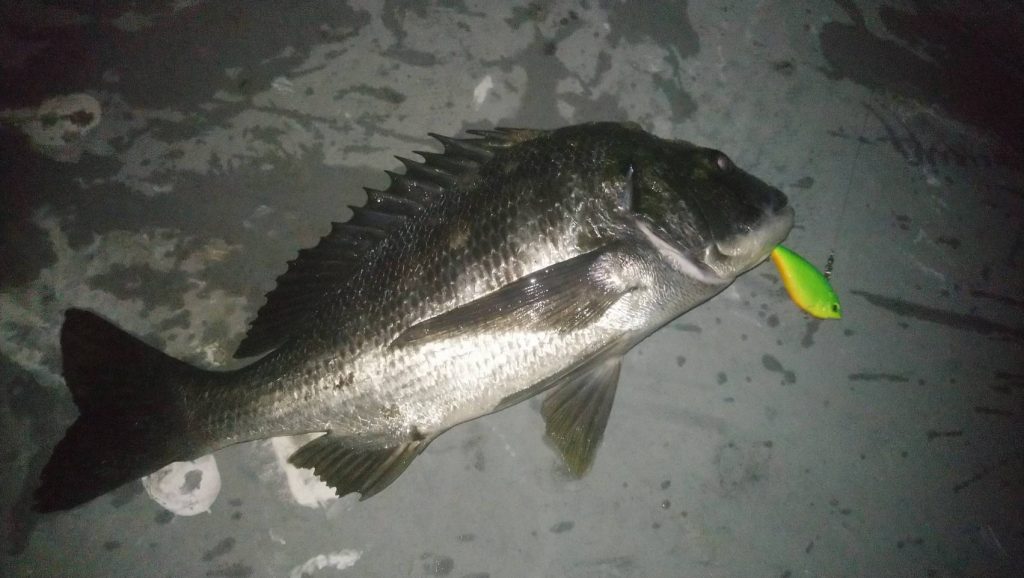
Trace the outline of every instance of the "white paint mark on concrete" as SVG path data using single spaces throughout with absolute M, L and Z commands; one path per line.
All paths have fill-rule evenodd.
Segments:
M 254 229 L 258 226 L 257 222 L 263 219 L 274 212 L 274 209 L 264 204 L 259 204 L 253 212 L 241 222 L 243 227 L 250 230 Z
M 86 143 L 92 140 L 84 137 L 99 125 L 103 114 L 102 106 L 96 98 L 86 93 L 76 93 L 50 98 L 34 109 L 28 108 L 9 110 L 0 110 L 0 123 L 17 127 L 28 136 L 34 148 L 39 152 L 55 160 L 62 162 L 75 162 L 80 158 Z
M 209 511 L 221 490 L 221 478 L 213 455 L 207 455 L 193 461 L 173 463 L 142 479 L 143 484 L 150 497 L 166 509 L 179 516 L 192 516 Z
M 175 0 L 171 5 L 172 12 L 176 12 L 193 8 L 205 3 L 208 0 Z
M 556 103 L 557 109 L 561 118 L 571 122 L 574 118 L 575 114 L 575 107 L 563 100 L 559 99 Z
M 355 565 L 360 558 L 362 553 L 355 550 L 346 549 L 336 552 L 314 556 L 302 564 L 293 568 L 290 574 L 290 578 L 301 578 L 319 571 L 326 568 L 333 568 L 337 570 L 344 570 Z
M 272 82 L 271 86 L 276 91 L 287 94 L 292 94 L 295 92 L 293 82 L 285 77 L 276 77 Z
M 154 21 L 152 17 L 132 10 L 130 10 L 117 17 L 109 20 L 109 24 L 122 31 L 131 33 L 138 32 L 153 25 Z
M 334 501 L 337 497 L 334 490 L 316 477 L 312 470 L 304 468 L 296 468 L 288 462 L 288 458 L 301 446 L 322 434 L 307 434 L 309 435 L 279 437 L 271 438 L 270 443 L 276 458 L 276 464 L 279 470 L 284 473 L 289 491 L 295 501 L 300 505 L 311 508 L 316 508 L 324 506 Z
M 478 110 L 485 101 L 490 92 L 494 88 L 494 83 L 491 75 L 487 75 L 480 81 L 474 89 L 474 109 Z
M 926 274 L 945 284 L 949 282 L 945 274 L 923 263 L 915 257 L 911 256 L 911 259 L 917 269 Z
M 58 219 L 43 210 L 33 217 L 33 222 L 47 233 L 55 257 L 53 265 L 40 271 L 37 280 L 0 293 L 0 352 L 30 373 L 41 383 L 62 391 L 64 386 L 59 370 L 59 353 L 55 351 L 64 310 L 72 306 L 89 309 L 105 315 L 129 333 L 144 335 L 167 320 L 181 317 L 179 306 L 148 305 L 141 299 L 127 300 L 108 291 L 90 286 L 91 278 L 108 274 L 118 267 L 144 267 L 163 273 L 179 270 L 191 276 L 200 274 L 213 263 L 224 260 L 240 248 L 218 239 L 202 244 L 192 237 L 181 237 L 178 230 L 150 227 L 141 231 L 112 231 L 97 236 L 89 246 L 72 249 Z M 231 360 L 231 352 L 224 349 L 222 341 L 209 341 L 205 329 L 213 318 L 233 332 L 243 332 L 248 319 L 246 299 L 226 294 L 223 290 L 211 290 L 195 280 L 183 297 L 188 319 L 162 332 L 168 354 L 179 357 L 193 356 L 198 350 L 211 351 L 210 345 L 216 346 L 216 364 Z

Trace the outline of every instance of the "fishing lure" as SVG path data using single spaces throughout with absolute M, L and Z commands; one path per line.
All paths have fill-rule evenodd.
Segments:
M 782 245 L 776 245 L 771 254 L 771 259 L 778 269 L 785 287 L 791 299 L 803 310 L 814 317 L 825 319 L 841 319 L 841 309 L 838 298 L 826 277 L 804 258 Z

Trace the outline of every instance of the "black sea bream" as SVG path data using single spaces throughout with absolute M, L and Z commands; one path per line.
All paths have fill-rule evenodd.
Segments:
M 435 438 L 450 428 L 546 391 L 542 409 L 548 434 L 573 474 L 583 475 L 592 463 L 613 402 L 623 355 L 651 332 L 723 290 L 738 276 L 763 261 L 790 231 L 794 215 L 783 193 L 739 169 L 720 151 L 652 136 L 633 124 L 591 123 L 551 131 L 504 129 L 472 132 L 472 139 L 437 137 L 445 152 L 422 153 L 423 163 L 402 159 L 406 174 L 393 174 L 387 191 L 368 190 L 368 202 L 311 249 L 302 250 L 279 280 L 234 356 L 263 356 L 235 372 L 205 371 L 168 357 L 87 311 L 67 310 L 61 337 L 65 380 L 81 413 L 42 472 L 36 507 L 44 512 L 74 507 L 172 462 L 193 459 L 235 443 L 283 435 L 326 432 L 290 457 L 292 464 L 311 469 L 341 495 L 358 491 L 364 499 L 388 487 Z

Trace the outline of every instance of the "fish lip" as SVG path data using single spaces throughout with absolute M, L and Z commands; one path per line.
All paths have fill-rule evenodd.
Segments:
M 714 239 L 713 248 L 726 260 L 743 260 L 744 255 L 751 255 L 747 268 L 754 266 L 764 260 L 775 246 L 781 243 L 788 235 L 793 226 L 795 218 L 795 212 L 792 207 L 787 204 L 778 208 L 773 212 L 766 215 L 757 223 L 749 227 L 747 231 L 725 240 Z M 755 246 L 758 251 L 750 252 Z
M 796 217 L 796 213 L 791 206 L 785 205 L 775 211 L 764 216 L 758 223 L 753 225 L 743 233 L 724 240 L 715 239 L 715 247 L 718 252 L 727 257 L 736 257 L 750 250 L 753 244 L 767 248 L 764 255 L 766 258 L 773 248 L 784 240 L 789 235 Z

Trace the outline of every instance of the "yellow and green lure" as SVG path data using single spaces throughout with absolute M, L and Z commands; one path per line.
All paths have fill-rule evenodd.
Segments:
M 782 245 L 778 245 L 772 251 L 771 258 L 779 271 L 784 285 L 790 297 L 799 307 L 812 316 L 823 319 L 841 319 L 841 309 L 838 298 L 826 277 L 804 258 Z

